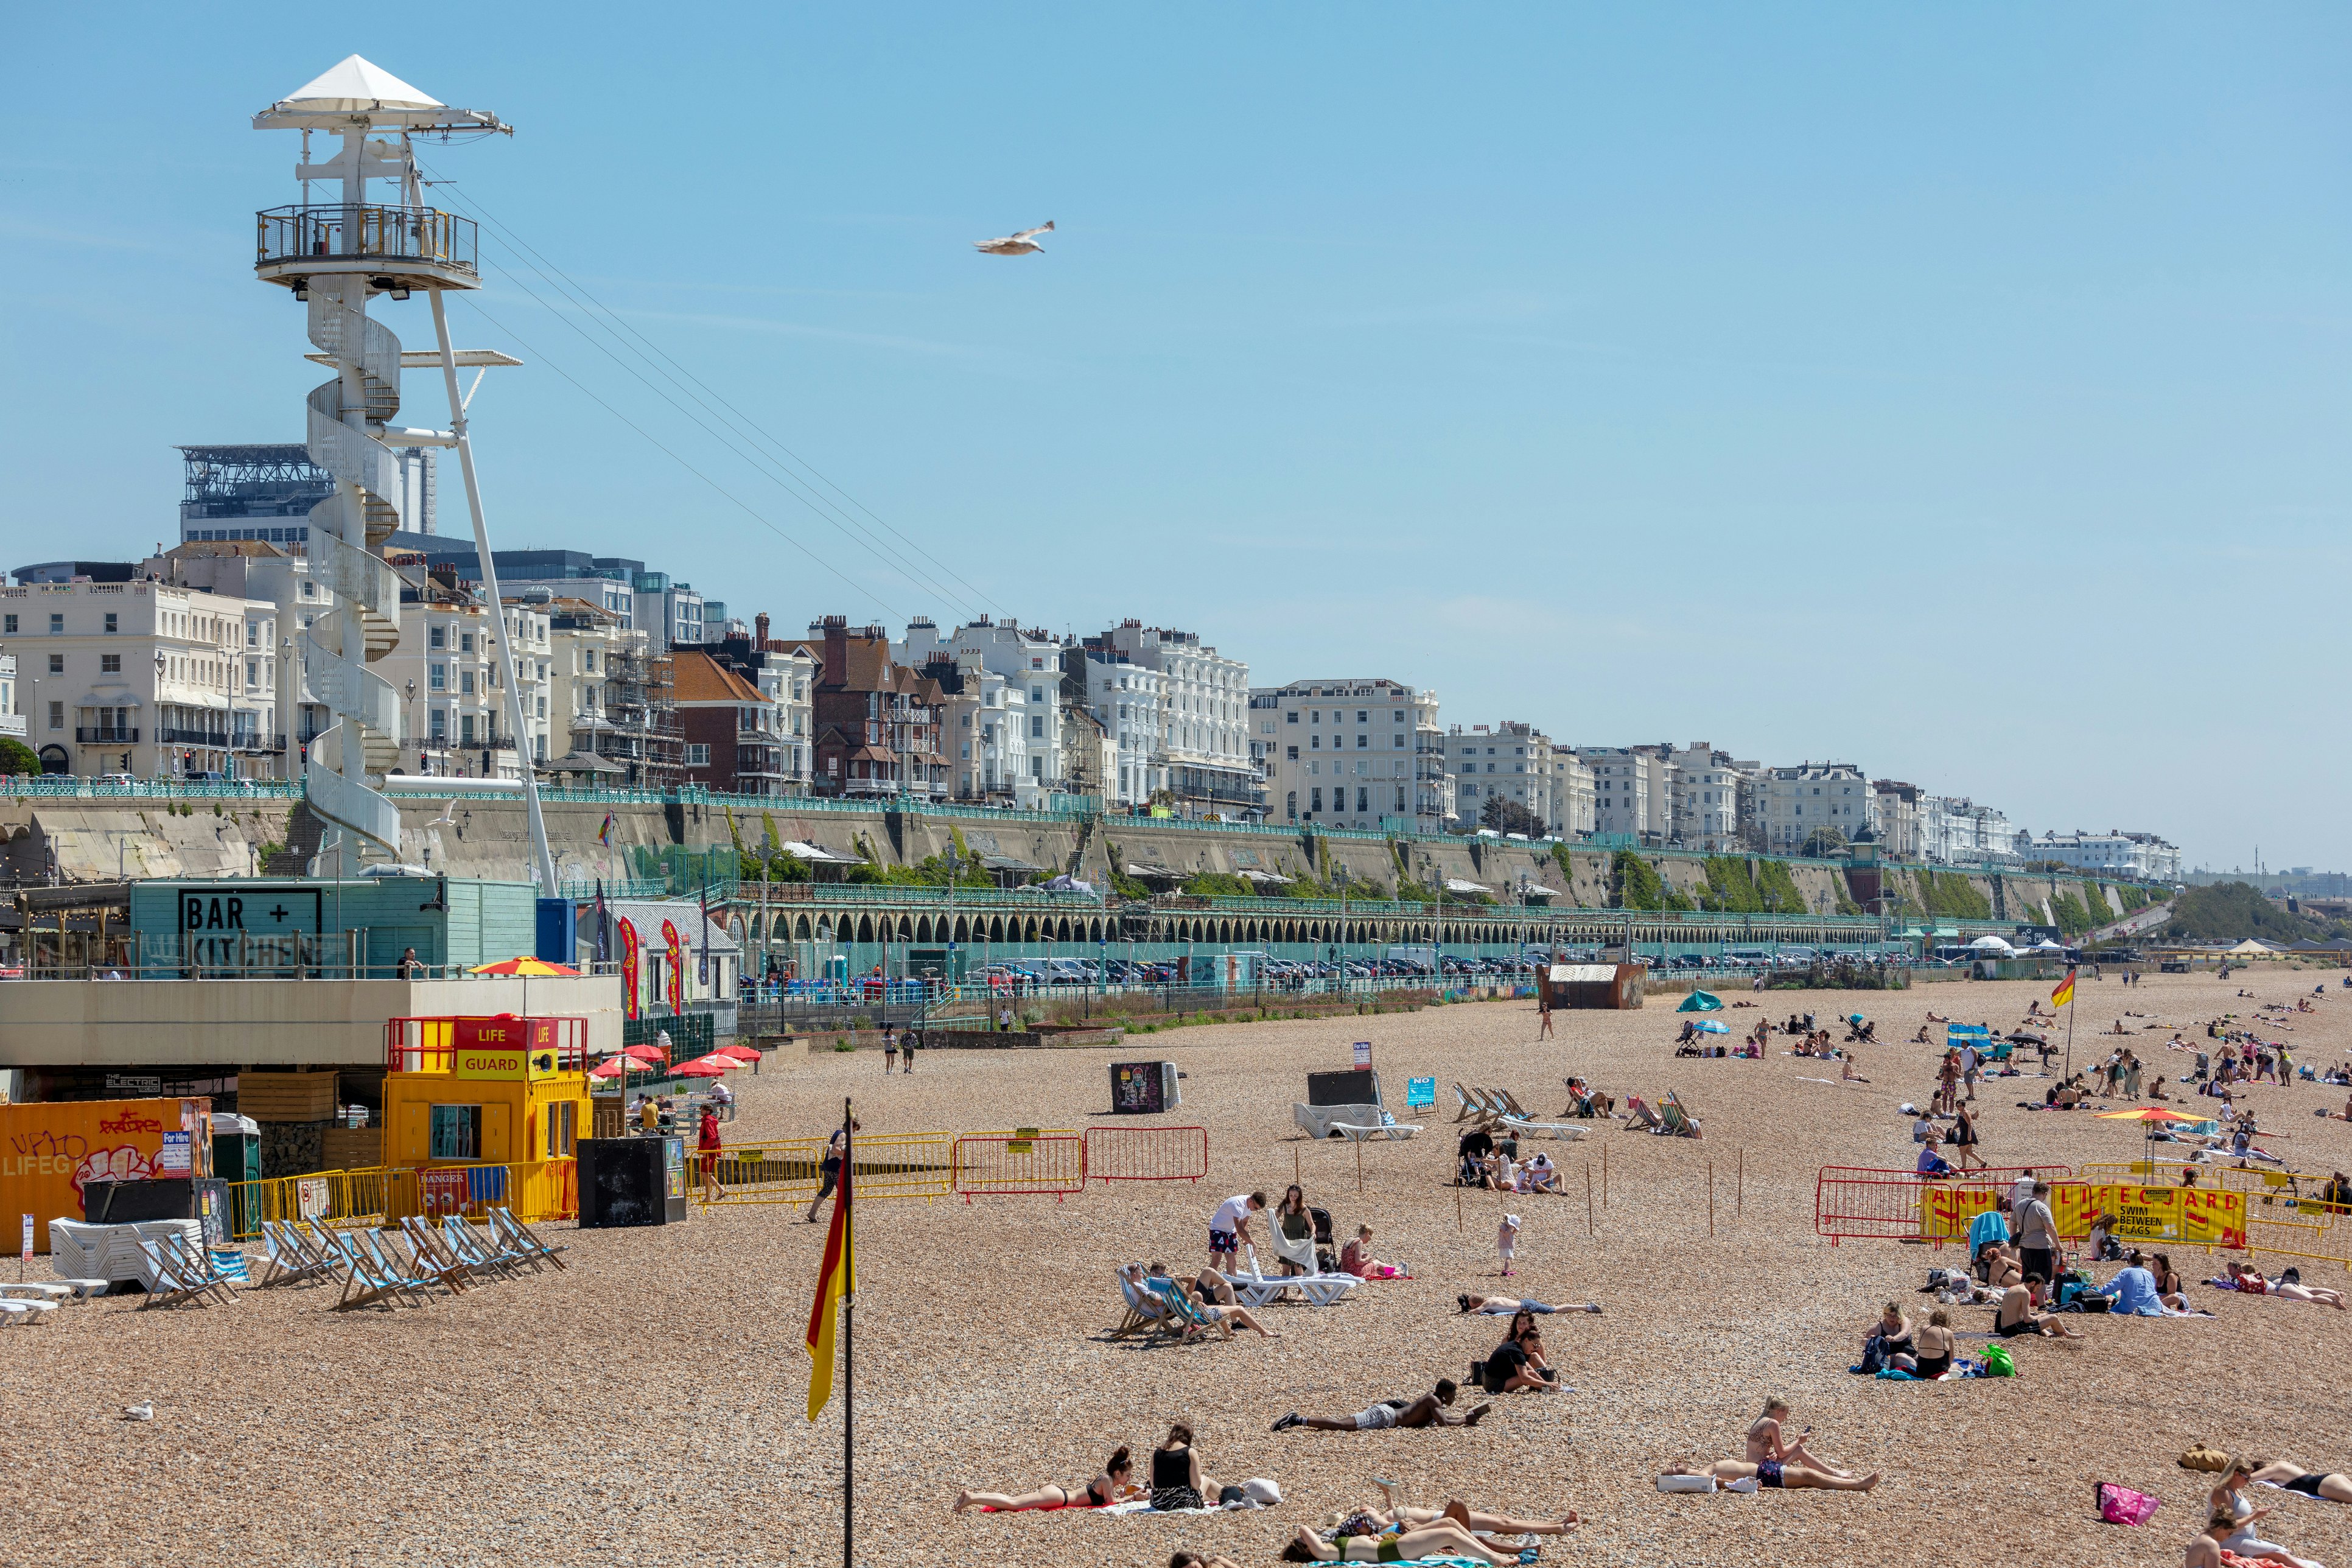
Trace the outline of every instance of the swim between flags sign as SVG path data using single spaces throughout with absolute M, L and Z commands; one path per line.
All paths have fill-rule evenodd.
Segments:
M 2054 1006 L 2065 1006 L 2074 1000 L 2075 989 L 2075 969 L 2070 965 L 2067 974 L 2052 994 L 2052 1000 Z
M 814 1362 L 807 1404 L 808 1419 L 814 1422 L 830 1397 L 835 1375 L 836 1335 L 844 1296 L 855 1294 L 854 1231 L 852 1217 L 853 1152 L 845 1147 L 839 1177 L 838 1193 L 826 1239 L 818 1283 L 806 1334 L 806 1347 Z

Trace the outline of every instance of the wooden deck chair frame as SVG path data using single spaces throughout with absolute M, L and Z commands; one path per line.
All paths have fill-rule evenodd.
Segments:
M 426 1291 L 434 1282 L 430 1277 L 420 1272 L 411 1260 L 404 1259 L 388 1244 L 387 1234 L 373 1228 L 361 1227 L 351 1233 L 350 1237 L 368 1257 L 381 1278 L 392 1286 L 396 1292 L 408 1296 L 418 1305 L 425 1305 L 431 1300 Z
M 421 1216 L 410 1215 L 399 1220 L 401 1234 L 405 1237 L 419 1270 L 429 1273 L 454 1295 L 472 1289 L 471 1268 L 448 1251 L 429 1223 Z
M 239 1300 L 235 1291 L 233 1279 L 215 1267 L 203 1242 L 190 1242 L 185 1237 L 174 1235 L 163 1238 L 165 1248 L 176 1258 L 183 1277 L 208 1294 L 218 1293 L 233 1302 Z
M 394 1310 L 391 1298 L 399 1288 L 383 1277 L 356 1245 L 343 1234 L 312 1222 L 324 1245 L 331 1247 L 335 1257 L 337 1271 L 343 1275 L 341 1292 L 332 1310 L 339 1311 L 379 1304 L 388 1310 Z
M 1125 1269 L 1114 1270 L 1114 1279 L 1120 1290 L 1126 1311 L 1121 1322 L 1113 1328 L 1109 1336 L 1112 1340 L 1122 1340 L 1139 1335 L 1166 1335 L 1181 1339 L 1184 1331 L 1182 1325 L 1174 1321 L 1157 1293 L 1127 1279 Z
M 173 1307 L 190 1301 L 203 1302 L 204 1288 L 181 1277 L 174 1257 L 154 1240 L 140 1239 L 137 1244 L 154 1276 L 154 1282 L 137 1310 L 143 1310 L 157 1307 Z
M 1223 1339 L 1230 1341 L 1233 1336 L 1232 1327 L 1221 1318 L 1204 1315 L 1171 1279 L 1155 1279 L 1147 1282 L 1147 1287 L 1166 1304 L 1172 1318 L 1184 1327 L 1187 1337 L 1193 1331 L 1215 1331 Z
M 265 1247 L 264 1266 L 267 1274 L 254 1280 L 256 1289 L 306 1280 L 317 1280 L 331 1267 L 289 1226 L 282 1222 L 264 1219 L 260 1224 Z
M 524 1259 L 518 1254 L 490 1246 L 482 1234 L 458 1215 L 444 1215 L 441 1227 L 442 1233 L 453 1253 L 477 1271 L 509 1278 L 518 1277 Z
M 489 1209 L 493 1229 L 502 1235 L 509 1246 L 553 1265 L 559 1271 L 569 1268 L 558 1256 L 569 1248 L 565 1244 L 550 1244 L 516 1216 L 509 1206 L 496 1206 Z

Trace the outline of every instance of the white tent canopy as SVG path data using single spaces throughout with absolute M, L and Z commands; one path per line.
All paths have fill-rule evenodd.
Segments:
M 294 91 L 273 107 L 298 112 L 361 112 L 378 107 L 395 109 L 438 109 L 446 106 L 357 54 L 352 54 Z
M 780 850 L 798 859 L 813 864 L 857 864 L 856 858 L 841 856 L 820 846 L 802 841 L 782 841 L 775 847 Z
M 1445 891 L 1467 894 L 1491 894 L 1491 889 L 1477 883 L 1450 877 L 1445 879 Z
M 2016 952 L 2010 942 L 1996 935 L 1988 934 L 1976 939 L 1969 944 L 1972 950 L 1988 954 L 1998 953 L 2006 954 Z

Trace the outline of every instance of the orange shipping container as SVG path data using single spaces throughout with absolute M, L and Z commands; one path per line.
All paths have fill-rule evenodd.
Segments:
M 91 1181 L 205 1177 L 212 1173 L 209 1098 L 41 1102 L 0 1105 L 0 1221 L 7 1224 L 7 1240 L 15 1242 L 24 1215 L 34 1216 L 36 1250 L 48 1252 L 47 1221 L 57 1218 L 83 1219 L 82 1186 Z

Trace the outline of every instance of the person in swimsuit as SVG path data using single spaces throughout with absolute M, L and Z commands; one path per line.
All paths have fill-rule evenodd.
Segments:
M 1101 1508 L 1141 1494 L 1142 1489 L 1133 1481 L 1130 1450 L 1122 1445 L 1109 1458 L 1100 1474 L 1080 1489 L 1050 1485 L 1022 1494 L 999 1494 L 963 1489 L 959 1492 L 950 1511 L 958 1514 L 974 1506 L 996 1511 L 1016 1511 L 1068 1507 Z
M 1168 1568 L 1240 1568 L 1242 1566 L 1222 1553 L 1205 1557 L 1191 1551 L 1181 1549 L 1171 1554 Z
M 1340 1417 L 1303 1416 L 1294 1410 L 1272 1424 L 1271 1430 L 1277 1433 L 1298 1427 L 1334 1431 L 1356 1431 L 1476 1425 L 1493 1407 L 1484 1402 L 1464 1415 L 1450 1412 L 1458 1389 L 1451 1380 L 1440 1379 L 1433 1392 L 1409 1403 L 1390 1400 L 1377 1403 L 1361 1412 Z
M 1955 1342 L 1948 1310 L 1939 1307 L 1931 1311 L 1927 1322 L 1917 1331 L 1914 1375 L 1925 1380 L 1940 1378 L 1950 1370 Z
M 2295 1555 L 2284 1547 L 2263 1540 L 2254 1533 L 2253 1524 L 2274 1510 L 2269 1507 L 2256 1507 L 2242 1490 L 2256 1472 L 2268 1467 L 2267 1462 L 2233 1455 L 2220 1484 L 2208 1495 L 2213 1517 L 2227 1515 L 2233 1528 L 2219 1542 L 2221 1549 L 2244 1558 L 2275 1560 L 2294 1568 L 2320 1568 L 2317 1564 Z
M 1375 1479 L 1388 1499 L 1388 1508 L 1367 1508 L 1359 1516 L 1382 1527 L 1409 1528 L 1449 1520 L 1475 1533 L 1564 1534 L 1581 1521 L 1573 1509 L 1556 1520 L 1544 1520 L 1486 1512 L 1474 1509 L 1454 1498 L 1442 1510 L 1416 1508 L 1397 1502 L 1397 1483 Z
M 1881 1316 L 1865 1339 L 1877 1341 L 1880 1360 L 1884 1365 L 1906 1372 L 1913 1369 L 1915 1360 L 1912 1327 L 1895 1302 L 1889 1300 L 1884 1304 Z
M 1810 1489 L 1867 1491 L 1874 1489 L 1882 1478 L 1877 1471 L 1860 1478 L 1843 1475 L 1833 1475 L 1802 1466 L 1773 1461 L 1719 1460 L 1702 1472 L 1676 1466 L 1660 1473 L 1667 1476 L 1698 1474 L 1711 1475 L 1721 1483 L 1753 1479 L 1759 1487 L 1795 1489 Z
M 1204 1497 L 1217 1494 L 1216 1483 L 1204 1474 L 1190 1426 L 1181 1421 L 1171 1424 L 1165 1440 L 1152 1454 L 1150 1500 L 1152 1510 L 1164 1510 L 1202 1508 Z
M 2034 1334 L 2070 1339 L 2084 1338 L 2059 1321 L 2056 1314 L 2039 1312 L 2033 1309 L 2034 1293 L 2045 1283 L 2038 1274 L 2027 1274 L 2022 1283 L 2008 1288 L 1997 1310 L 1994 1334 L 1998 1337 L 2014 1337 Z
M 2309 1472 L 2292 1460 L 2281 1458 L 2258 1463 L 2250 1479 L 2258 1482 L 2265 1482 L 2319 1500 L 2352 1505 L 2352 1478 L 2343 1474 Z
M 1520 1313 L 1549 1314 L 1563 1311 L 1584 1311 L 1599 1314 L 1602 1309 L 1598 1303 L 1574 1303 L 1555 1307 L 1529 1299 L 1465 1293 L 1457 1295 L 1458 1309 L 1461 1313 L 1478 1312 L 1490 1315 L 1516 1315 Z
M 1787 1442 L 1783 1426 L 1790 1411 L 1786 1402 L 1775 1396 L 1768 1401 L 1759 1420 L 1749 1427 L 1746 1439 L 1746 1463 L 1773 1466 L 1776 1471 L 1792 1462 L 1815 1473 L 1852 1481 L 1853 1475 L 1811 1454 L 1804 1446 L 1803 1434 L 1793 1443 Z M 1779 1485 L 1778 1481 L 1760 1481 L 1765 1485 Z
M 1521 1552 L 1492 1545 L 1449 1520 L 1386 1535 L 1347 1534 L 1328 1542 L 1309 1527 L 1301 1525 L 1279 1555 L 1284 1562 L 1328 1562 L 1397 1563 L 1435 1556 L 1453 1556 L 1489 1564 L 1515 1564 L 1523 1561 Z

